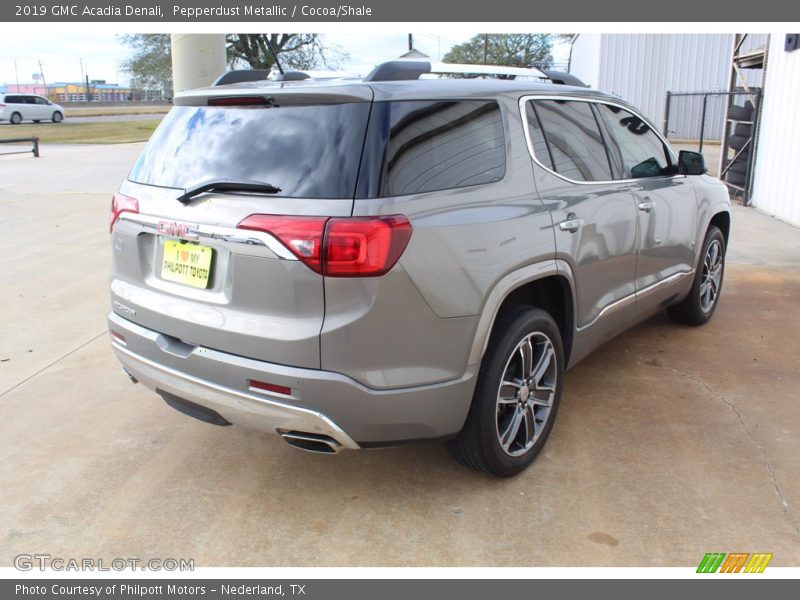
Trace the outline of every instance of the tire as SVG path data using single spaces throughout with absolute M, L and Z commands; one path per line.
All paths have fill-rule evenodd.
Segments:
M 14 112 L 10 117 L 10 123 L 16 125 L 21 123 L 22 121 L 22 116 L 19 112 Z
M 746 179 L 746 174 L 738 171 L 729 170 L 725 175 L 725 180 L 730 183 L 734 185 L 740 186 L 744 186 Z
M 747 137 L 736 135 L 731 135 L 728 140 L 729 144 L 729 147 L 737 151 L 743 148 L 749 139 L 749 137 Z
M 494 327 L 480 370 L 471 406 L 464 426 L 455 439 L 446 442 L 447 447 L 453 457 L 463 465 L 499 477 L 512 477 L 528 467 L 543 447 L 552 429 L 560 401 L 564 371 L 564 350 L 560 332 L 553 318 L 541 309 L 525 306 L 513 308 L 500 317 Z M 524 352 L 526 341 L 530 341 L 529 352 Z
M 748 121 L 752 120 L 754 110 L 753 104 L 749 101 L 747 101 L 744 106 L 733 105 L 729 108 L 727 118 L 732 120 L 743 121 Z
M 700 263 L 697 269 L 691 291 L 683 301 L 668 308 L 668 313 L 673 320 L 686 324 L 696 326 L 704 324 L 712 317 L 718 303 L 723 281 L 725 261 L 725 240 L 720 229 L 712 225 L 708 230 L 703 244 Z M 706 285 L 712 286 L 713 297 L 709 299 Z M 709 271 L 717 273 L 709 277 Z M 716 255 L 711 249 L 716 246 Z
M 726 174 L 729 173 L 738 173 L 744 175 L 747 170 L 747 157 L 742 156 L 730 166 Z
M 61 123 L 63 120 L 63 114 L 59 111 L 55 111 L 52 116 L 52 122 L 55 123 Z
M 734 135 L 749 138 L 751 135 L 752 125 L 748 123 L 736 123 L 733 131 Z

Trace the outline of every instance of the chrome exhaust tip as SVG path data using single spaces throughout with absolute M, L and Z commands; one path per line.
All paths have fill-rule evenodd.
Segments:
M 121 368 L 123 373 L 127 376 L 132 383 L 135 384 L 139 383 L 135 376 L 131 373 L 123 366 Z
M 344 447 L 333 438 L 329 436 L 317 434 L 294 431 L 290 431 L 279 434 L 290 446 L 310 452 L 325 454 L 334 454 L 339 452 Z

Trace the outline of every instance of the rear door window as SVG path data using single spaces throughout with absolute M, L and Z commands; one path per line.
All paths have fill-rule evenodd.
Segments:
M 274 185 L 282 189 L 274 196 L 336 199 L 353 197 L 370 107 L 370 102 L 350 102 L 339 104 L 315 104 L 244 107 L 240 106 L 177 106 L 170 111 L 154 133 L 128 176 L 131 181 L 156 186 L 185 189 L 210 180 L 229 179 L 246 179 Z
M 364 178 L 369 179 L 370 161 L 373 169 L 380 173 L 371 180 L 377 183 L 366 197 L 403 195 L 461 188 L 500 181 L 505 174 L 506 158 L 503 124 L 500 108 L 496 102 L 483 100 L 417 100 L 407 101 L 375 102 L 371 123 L 371 138 L 377 139 L 365 161 Z M 380 154 L 382 159 L 374 160 Z
M 552 158 L 537 114 L 533 102 L 526 102 L 526 116 L 532 149 L 535 157 L 542 164 L 550 170 L 554 170 Z
M 544 140 L 537 142 L 533 131 L 529 128 L 536 158 L 540 163 L 566 178 L 575 181 L 609 181 L 613 179 L 611 169 L 602 134 L 589 102 L 579 101 L 544 100 L 531 101 Z
M 628 111 L 616 106 L 598 103 L 596 107 L 610 134 L 609 146 L 621 159 L 623 178 L 638 178 L 655 177 L 672 175 L 674 172 L 667 148 L 663 142 L 647 123 L 639 117 Z

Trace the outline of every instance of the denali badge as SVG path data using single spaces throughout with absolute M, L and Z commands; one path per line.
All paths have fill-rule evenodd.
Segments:
M 193 224 L 181 223 L 173 221 L 158 221 L 157 230 L 159 234 L 189 239 L 198 239 L 198 225 Z
M 118 311 L 132 317 L 136 316 L 136 311 L 132 308 L 125 305 L 117 301 L 113 301 L 113 307 Z

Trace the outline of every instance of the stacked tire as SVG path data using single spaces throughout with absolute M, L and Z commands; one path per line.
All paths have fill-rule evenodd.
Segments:
M 750 145 L 746 145 L 752 135 L 752 123 L 754 115 L 754 105 L 748 100 L 743 106 L 733 105 L 728 110 L 728 121 L 734 121 L 728 141 L 728 145 L 738 156 L 730 165 L 724 177 L 727 182 L 740 187 L 745 185 L 750 156 Z M 743 152 L 738 152 L 747 146 Z

